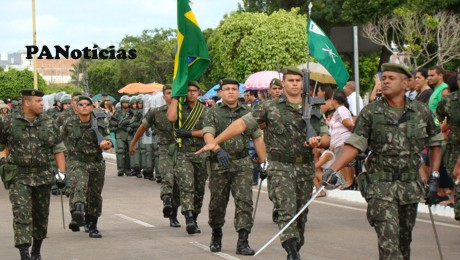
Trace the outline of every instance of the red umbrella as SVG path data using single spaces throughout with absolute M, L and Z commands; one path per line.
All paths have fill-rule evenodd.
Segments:
M 163 91 L 162 90 L 163 86 L 163 84 L 155 83 L 146 84 L 142 83 L 131 83 L 117 91 L 120 93 L 129 94 L 151 93 Z
M 261 71 L 253 74 L 249 76 L 245 83 L 243 87 L 246 90 L 265 90 L 269 89 L 271 80 L 275 78 L 281 79 L 281 74 L 276 71 Z

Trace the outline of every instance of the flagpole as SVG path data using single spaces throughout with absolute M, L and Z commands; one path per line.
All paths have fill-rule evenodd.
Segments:
M 33 46 L 36 46 L 36 25 L 35 6 L 35 0 L 32 0 L 32 16 L 33 34 Z M 33 54 L 33 69 L 34 85 L 34 89 L 38 89 L 38 85 L 37 68 L 36 70 L 37 65 L 36 62 L 37 64 L 36 54 Z
M 307 66 L 306 70 L 307 74 L 303 76 L 307 77 L 307 84 L 311 83 L 310 82 L 310 77 L 309 60 L 310 52 L 309 43 L 307 43 Z M 310 0 L 308 7 L 307 25 L 308 27 L 308 20 L 310 19 L 311 15 L 311 10 L 313 6 L 312 2 Z M 316 92 L 316 85 L 315 83 L 315 88 L 313 94 L 313 96 Z M 308 33 L 308 28 L 306 29 L 307 33 Z M 308 36 L 307 34 L 307 38 L 308 40 Z

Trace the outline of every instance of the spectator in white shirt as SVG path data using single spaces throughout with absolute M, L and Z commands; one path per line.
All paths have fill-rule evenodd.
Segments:
M 353 81 L 348 81 L 344 88 L 343 87 L 343 91 L 347 97 L 348 102 L 349 106 L 349 109 L 353 116 L 354 117 L 356 118 L 363 107 L 363 102 L 361 97 L 355 91 L 355 82 Z M 356 98 L 358 98 L 359 105 L 358 110 L 356 108 Z

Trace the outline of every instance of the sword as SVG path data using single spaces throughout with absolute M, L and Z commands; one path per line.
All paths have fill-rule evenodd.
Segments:
M 258 204 L 260 193 L 261 191 L 262 181 L 261 179 L 259 185 L 258 189 L 258 193 L 255 206 L 253 216 L 253 220 L 254 222 L 255 218 L 256 213 Z
M 443 257 L 441 249 L 440 243 L 436 229 L 433 216 L 432 213 L 431 206 L 429 205 L 427 205 L 429 210 L 430 219 L 431 221 L 434 233 L 437 245 L 439 254 L 440 255 L 440 259 L 443 260 Z
M 325 188 L 325 187 L 323 184 L 313 195 L 311 198 L 303 207 L 287 224 L 271 239 L 254 254 L 254 258 L 256 256 L 262 251 L 269 245 L 283 232 L 297 219 L 299 215 L 303 213 L 303 212 L 312 202 Z
M 65 222 L 64 213 L 63 198 L 62 191 L 63 190 L 59 189 L 61 204 L 62 213 L 63 229 L 65 229 Z

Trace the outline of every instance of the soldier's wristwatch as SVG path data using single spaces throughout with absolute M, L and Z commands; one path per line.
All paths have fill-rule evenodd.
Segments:
M 438 171 L 434 171 L 431 173 L 432 177 L 437 178 L 439 178 L 440 175 Z

